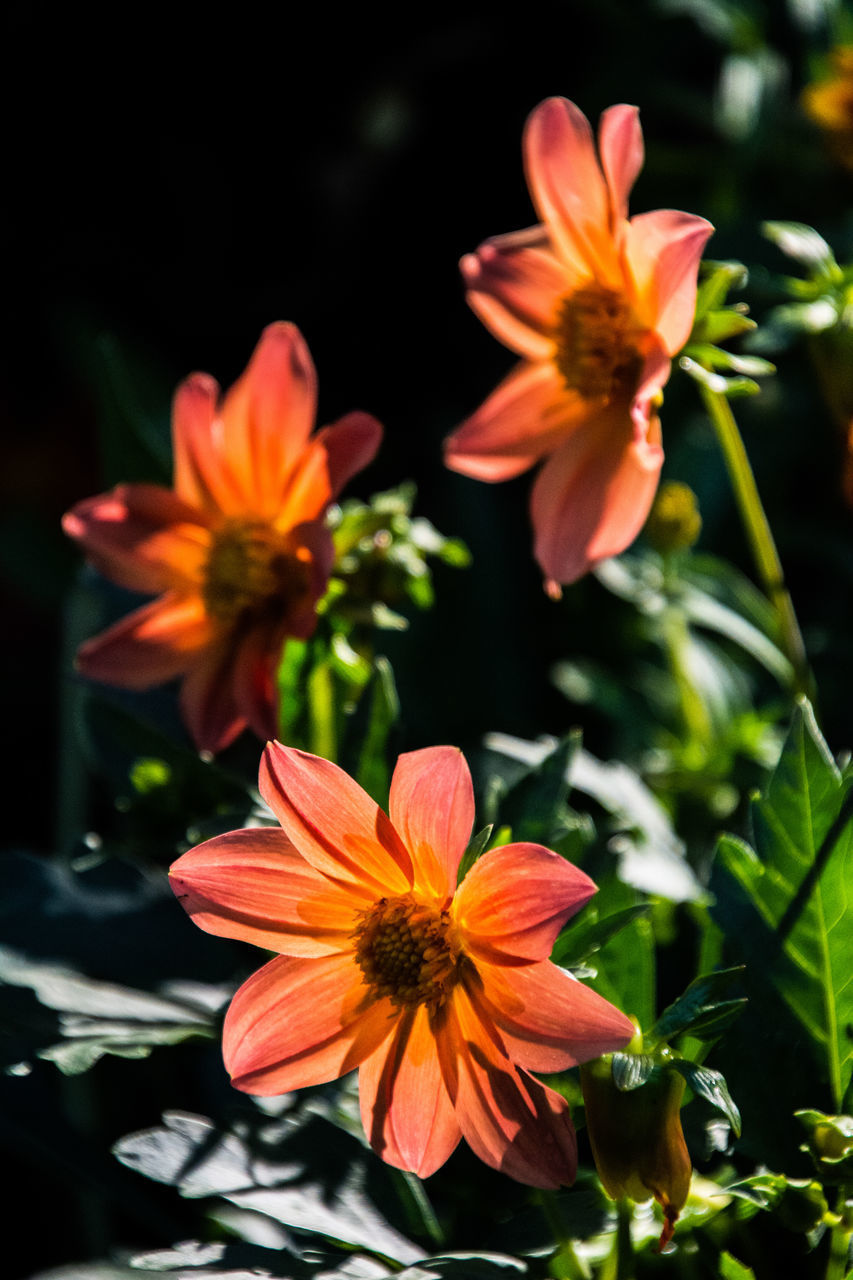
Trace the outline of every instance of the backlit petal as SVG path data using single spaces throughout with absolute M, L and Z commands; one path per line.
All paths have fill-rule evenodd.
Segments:
M 372 886 L 378 895 L 406 893 L 411 887 L 413 878 L 411 858 L 386 815 L 352 778 L 336 765 L 319 757 L 271 741 L 266 747 L 261 764 L 259 786 L 262 795 L 297 848 L 317 870 L 348 883 Z
M 394 1036 L 362 1063 L 359 1073 L 359 1087 L 362 1121 L 371 1146 L 384 1161 L 425 1178 L 444 1164 L 459 1142 L 461 1131 L 442 1076 L 435 1039 L 426 1007 L 422 1005 L 400 1016 Z
M 605 285 L 618 279 L 617 262 L 611 233 L 609 195 L 598 160 L 589 122 L 576 105 L 562 98 L 549 98 L 542 103 L 529 115 L 524 134 L 524 153 L 528 184 L 537 212 L 546 225 L 559 256 L 575 271 L 593 276 Z
M 278 733 L 278 696 L 275 681 L 275 672 L 282 655 L 283 641 L 280 628 L 257 628 L 247 632 L 236 644 L 231 662 L 234 702 L 241 716 L 252 731 L 263 741 L 268 741 Z
M 565 390 L 562 380 L 551 361 L 539 363 L 523 363 L 517 366 L 483 403 L 444 443 L 445 463 L 450 469 L 474 478 L 491 482 L 505 480 L 521 474 L 546 454 L 558 448 L 575 421 L 585 413 L 585 403 L 576 395 Z
M 702 218 L 672 210 L 658 210 L 633 217 L 626 229 L 625 249 L 626 260 L 634 281 L 641 310 L 647 324 L 658 333 L 668 354 L 676 354 L 688 339 L 694 319 L 698 268 L 706 242 L 713 231 L 713 226 Z
M 636 1030 L 629 1019 L 600 995 L 548 961 L 519 967 L 499 966 L 478 959 L 477 972 L 482 983 L 482 990 L 475 993 L 475 1002 L 497 1026 L 510 1057 L 519 1067 L 538 1072 L 562 1071 L 622 1047 L 632 1038 Z
M 475 958 L 480 955 L 500 963 L 514 963 L 548 959 L 557 934 L 566 920 L 583 906 L 596 891 L 596 886 L 584 873 L 556 853 L 536 844 L 515 843 L 492 850 L 480 858 L 469 871 L 458 890 L 453 904 L 454 918 L 465 938 L 465 945 Z
M 210 545 L 210 536 L 204 516 L 171 491 L 154 484 L 118 485 L 113 491 L 79 502 L 64 517 L 62 522 L 65 533 L 81 542 L 90 562 L 110 580 L 131 590 L 158 594 L 171 588 L 191 589 L 200 581 Z
M 131 613 L 80 647 L 75 658 L 76 669 L 88 678 L 128 689 L 145 690 L 181 675 L 191 667 L 210 640 L 210 626 L 199 595 L 166 594 Z
M 194 373 L 179 385 L 173 400 L 172 423 L 175 490 L 185 501 L 214 518 L 243 510 L 243 502 L 240 489 L 224 455 L 223 426 L 218 410 L 220 390 L 216 381 L 205 373 Z
M 531 492 L 531 514 L 535 532 L 535 555 L 547 579 L 562 583 L 572 583 L 600 560 L 620 553 L 634 540 L 645 522 L 657 488 L 663 457 L 658 416 L 645 405 L 645 412 L 651 413 L 645 438 L 638 439 L 637 423 L 632 420 L 631 406 L 617 400 L 580 426 L 542 467 Z
M 238 939 L 284 954 L 316 957 L 351 950 L 351 935 L 359 902 L 350 891 L 345 891 L 310 867 L 279 828 L 263 827 L 231 832 L 211 839 L 184 853 L 170 868 L 170 884 L 179 901 L 198 926 L 214 935 Z
M 234 646 L 230 638 L 225 637 L 211 643 L 205 651 L 198 656 L 184 678 L 180 692 L 180 704 L 182 717 L 197 748 L 216 754 L 230 744 L 246 726 L 246 719 L 237 705 L 233 674 Z
M 644 158 L 644 146 L 637 107 L 620 104 L 609 108 L 602 114 L 599 125 L 599 141 L 601 161 L 609 190 L 614 230 L 617 222 L 627 218 L 629 195 L 642 167 Z
M 345 415 L 336 422 L 321 429 L 314 438 L 326 450 L 330 492 L 332 497 L 337 496 L 353 476 L 372 462 L 381 444 L 383 431 L 381 424 L 372 416 L 361 411 L 354 411 Z
M 460 267 L 467 291 L 467 301 L 495 336 L 518 354 L 532 360 L 548 360 L 553 350 L 553 332 L 561 299 L 579 283 L 579 276 L 554 256 L 542 234 L 544 228 L 536 227 L 527 231 L 491 238 L 461 260 Z
M 442 898 L 451 896 L 455 888 L 458 865 L 470 839 L 475 809 L 470 772 L 461 751 L 453 747 L 435 747 L 400 755 L 394 771 L 390 789 L 389 814 L 395 829 L 409 849 L 415 869 L 415 886 Z
M 350 953 L 314 958 L 279 956 L 266 964 L 243 984 L 234 997 L 223 1024 L 223 1057 L 234 1086 L 250 1094 L 271 1095 L 333 1080 L 360 1065 L 394 1029 L 395 1013 L 389 1000 L 371 1000 L 363 984 L 362 975 Z
M 452 1098 L 463 1137 L 478 1157 L 489 1165 L 526 1184 L 548 1189 L 573 1183 L 577 1167 L 577 1149 L 574 1129 L 565 1100 L 524 1072 L 518 1070 L 501 1049 L 499 1038 L 480 1018 L 460 986 L 449 1007 L 444 1033 L 438 1037 L 439 1052 L 447 1086 Z
M 279 322 L 268 326 L 264 331 L 244 373 L 226 395 L 222 408 L 224 452 L 243 495 L 247 512 L 273 518 L 284 494 L 288 475 L 305 446 L 314 423 L 317 391 L 315 369 L 307 346 L 298 328 L 290 323 Z

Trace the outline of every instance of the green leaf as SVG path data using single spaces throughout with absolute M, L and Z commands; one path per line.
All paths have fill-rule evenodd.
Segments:
M 649 903 L 638 903 L 613 913 L 601 919 L 592 905 L 586 909 L 584 916 L 577 924 L 571 923 L 558 937 L 551 956 L 553 962 L 568 968 L 579 966 L 609 941 L 639 917 L 647 914 L 650 908 Z
M 573 757 L 580 744 L 579 734 L 570 732 L 539 764 L 522 777 L 505 795 L 500 806 L 500 822 L 512 828 L 514 840 L 535 842 L 548 845 L 561 825 L 561 816 L 566 807 L 569 787 L 567 780 Z
M 754 1271 L 727 1252 L 722 1252 L 718 1262 L 720 1280 L 756 1280 Z
M 650 1032 L 651 1037 L 664 1041 L 668 1041 L 688 1030 L 694 1036 L 703 1040 L 715 1040 L 746 1003 L 746 998 L 730 999 L 720 999 L 721 995 L 743 975 L 743 965 L 702 975 L 692 981 L 681 996 L 665 1009 Z
M 739 1110 L 731 1097 L 725 1078 L 719 1072 L 685 1059 L 673 1058 L 670 1063 L 685 1079 L 688 1085 L 697 1096 L 701 1097 L 726 1117 L 735 1135 L 740 1137 L 741 1129 L 741 1118 Z
M 492 837 L 494 829 L 494 824 L 489 824 L 473 836 L 460 861 L 457 876 L 457 881 L 460 885 L 471 868 L 487 848 Z
M 611 1062 L 611 1070 L 613 1082 L 620 1091 L 627 1092 L 639 1088 L 647 1082 L 655 1071 L 657 1065 L 654 1057 L 648 1054 L 614 1053 Z
M 765 221 L 761 227 L 762 233 L 778 247 L 782 253 L 800 264 L 814 274 L 840 278 L 841 272 L 830 246 L 815 229 L 803 223 L 779 221 Z
M 728 835 L 720 839 L 711 888 L 717 900 L 711 914 L 736 950 L 776 990 L 802 1033 L 836 1110 L 842 1110 L 853 1072 L 853 989 L 850 941 L 853 916 L 849 902 L 853 870 L 853 829 L 849 823 L 851 790 L 844 782 L 817 727 L 810 707 L 804 699 L 796 712 L 778 765 L 771 778 L 765 796 L 754 801 L 751 812 L 756 849 Z
M 387 800 L 390 778 L 390 770 L 388 745 L 392 733 L 399 721 L 400 710 L 393 670 L 387 658 L 380 656 L 374 660 L 374 673 L 361 698 L 348 730 L 348 738 L 359 740 L 359 746 L 354 750 L 348 746 L 349 753 L 355 755 L 354 777 L 377 803 L 384 804 Z

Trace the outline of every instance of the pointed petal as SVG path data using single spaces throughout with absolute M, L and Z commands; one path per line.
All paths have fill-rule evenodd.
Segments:
M 405 893 L 411 888 L 413 876 L 411 859 L 387 816 L 351 777 L 333 763 L 272 741 L 267 744 L 261 763 L 259 786 L 262 795 L 301 854 L 319 871 L 349 884 L 368 885 L 379 895 Z
M 236 704 L 233 674 L 234 649 L 231 639 L 227 637 L 212 641 L 205 652 L 201 653 L 186 674 L 180 690 L 181 715 L 198 750 L 216 754 L 230 745 L 246 726 L 246 721 Z
M 211 518 L 242 511 L 243 507 L 240 490 L 223 456 L 223 425 L 218 415 L 219 385 L 208 374 L 194 373 L 178 387 L 173 400 L 172 425 L 174 460 L 174 479 L 176 494 Z
M 200 597 L 167 594 L 136 610 L 81 646 L 75 658 L 76 669 L 87 678 L 128 689 L 146 690 L 182 674 L 192 666 L 210 638 L 210 627 Z
M 475 863 L 457 891 L 453 905 L 454 919 L 466 938 L 465 949 L 478 956 L 501 963 L 521 963 L 548 958 L 557 935 L 565 921 L 585 904 L 596 891 L 596 886 L 585 874 L 557 854 L 537 844 L 515 843 L 488 852 Z
M 436 1043 L 425 1006 L 420 1006 L 401 1015 L 394 1036 L 361 1064 L 359 1075 L 359 1088 L 362 1120 L 366 1134 L 375 1152 L 387 1163 L 426 1178 L 444 1164 L 460 1141 L 461 1133 L 441 1072 Z
M 550 98 L 541 103 L 531 114 L 526 124 L 523 143 L 528 185 L 539 216 L 546 225 L 559 256 L 571 268 L 606 284 L 619 279 L 610 223 L 609 195 L 597 157 L 589 122 L 576 105 L 562 98 Z
M 638 109 L 634 106 L 619 104 L 609 108 L 602 114 L 599 125 L 599 146 L 602 165 L 610 195 L 613 225 L 627 218 L 629 194 L 642 168 L 644 157 L 644 147 Z
M 343 489 L 352 477 L 372 462 L 378 451 L 383 437 L 383 428 L 376 418 L 362 411 L 352 411 L 341 418 L 335 423 L 320 430 L 315 438 L 326 452 L 330 492 L 332 499 Z
M 248 510 L 258 515 L 273 517 L 282 498 L 288 475 L 306 444 L 313 426 L 316 407 L 316 374 L 309 350 L 298 328 L 290 323 L 278 322 L 265 329 L 243 375 L 228 392 L 223 403 L 223 451 L 238 484 Z
M 88 558 L 97 569 L 112 581 L 131 590 L 158 594 L 171 588 L 191 589 L 200 581 L 210 545 L 210 534 L 202 515 L 169 490 L 156 485 L 134 484 L 117 486 L 113 491 L 80 502 L 63 517 L 63 530 L 82 544 Z
M 476 411 L 444 442 L 445 462 L 450 469 L 477 479 L 493 482 L 505 480 L 521 474 L 541 458 L 559 446 L 578 417 L 588 411 L 580 397 L 565 390 L 562 380 L 549 360 L 542 363 L 523 363 L 517 366 Z
M 233 656 L 231 667 L 234 703 L 245 722 L 264 743 L 275 737 L 279 731 L 278 718 L 278 696 L 275 680 L 275 673 L 282 654 L 283 640 L 280 627 L 272 628 L 257 627 L 240 639 Z
M 213 838 L 184 853 L 169 869 L 170 885 L 186 911 L 200 928 L 218 936 L 239 939 L 281 954 L 318 957 L 350 950 L 355 914 L 366 903 L 352 893 L 346 892 L 309 866 L 280 829 L 259 827 L 227 833 Z
M 482 982 L 482 991 L 475 994 L 476 1004 L 497 1026 L 510 1058 L 523 1069 L 540 1072 L 562 1071 L 622 1047 L 629 1042 L 636 1031 L 631 1021 L 613 1005 L 565 971 L 547 961 L 519 967 L 497 966 L 478 959 L 477 971 Z
M 573 582 L 601 560 L 620 553 L 633 541 L 644 524 L 656 491 L 663 459 L 659 420 L 648 404 L 633 406 L 640 413 L 651 414 L 644 427 L 632 414 L 632 407 L 616 400 L 579 427 L 542 467 L 531 492 L 531 514 L 535 532 L 535 555 L 547 579 L 560 583 Z
M 553 351 L 553 333 L 561 300 L 577 286 L 580 278 L 553 255 L 547 242 L 531 245 L 532 232 L 541 240 L 544 229 L 536 227 L 527 231 L 491 238 L 481 245 L 476 252 L 461 258 L 460 269 L 466 286 L 468 303 L 497 338 L 518 354 L 532 360 L 549 360 Z
M 454 1103 L 462 1134 L 477 1156 L 487 1164 L 528 1185 L 551 1188 L 573 1183 L 577 1168 L 577 1144 L 566 1100 L 514 1066 L 501 1048 L 499 1037 L 476 1013 L 463 987 L 458 987 L 450 1004 L 444 1034 L 437 1039 L 446 1085 Z
M 267 963 L 243 984 L 232 1000 L 223 1024 L 223 1057 L 234 1086 L 246 1092 L 266 1096 L 330 1081 L 352 1070 L 377 1049 L 393 1029 L 396 1015 L 389 1000 L 371 1001 L 351 953 L 314 958 L 279 956 Z
M 417 887 L 440 898 L 451 897 L 455 888 L 458 865 L 470 839 L 475 811 L 473 789 L 469 769 L 461 751 L 453 747 L 435 747 L 400 755 L 394 770 L 390 789 L 389 814 L 395 829 L 411 854 Z
M 699 217 L 672 210 L 658 210 L 633 217 L 626 228 L 625 257 L 637 291 L 638 307 L 648 325 L 658 333 L 668 355 L 675 355 L 689 338 L 694 318 L 698 267 L 707 241 L 714 229 L 710 223 Z

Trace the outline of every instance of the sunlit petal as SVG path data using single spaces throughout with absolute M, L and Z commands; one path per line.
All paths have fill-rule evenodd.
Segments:
M 168 593 L 133 612 L 81 646 L 75 658 L 76 669 L 87 678 L 129 689 L 145 690 L 183 674 L 195 663 L 210 639 L 210 625 L 198 597 Z
M 464 257 L 460 265 L 469 304 L 496 336 L 516 353 L 532 360 L 548 360 L 553 349 L 553 334 L 561 297 L 578 283 L 576 274 L 554 256 L 546 242 L 530 244 L 533 232 L 541 242 L 541 229 L 533 227 L 530 231 L 495 237 L 482 244 L 477 251 Z
M 389 812 L 391 820 L 410 853 L 415 870 L 415 884 L 441 898 L 450 897 L 455 889 L 458 865 L 470 839 L 474 816 L 474 797 L 469 769 L 461 752 L 454 747 L 433 747 L 401 755 L 394 770 L 390 789 Z

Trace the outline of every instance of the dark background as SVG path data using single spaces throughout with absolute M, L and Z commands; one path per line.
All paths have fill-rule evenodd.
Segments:
M 466 307 L 456 262 L 486 237 L 533 222 L 519 143 L 525 117 L 546 95 L 570 96 L 593 120 L 614 101 L 639 104 L 648 154 L 631 210 L 676 206 L 709 218 L 718 227 L 707 254 L 754 263 L 755 303 L 768 303 L 771 275 L 790 266 L 758 233 L 763 218 L 798 219 L 817 225 L 844 259 L 852 180 L 834 166 L 798 105 L 798 92 L 831 39 L 828 27 L 804 25 L 794 4 L 763 3 L 723 6 L 636 0 L 503 6 L 463 3 L 451 6 L 360 7 L 242 6 L 218 21 L 209 8 L 162 15 L 148 8 L 115 10 L 108 17 L 20 4 L 7 8 L 3 44 L 6 335 L 0 351 L 3 467 L 0 471 L 0 579 L 6 739 L 4 845 L 42 855 L 66 850 L 81 833 L 64 829 L 54 802 L 63 753 L 74 752 L 74 726 L 63 713 L 71 675 L 65 608 L 81 559 L 59 530 L 64 509 L 120 479 L 146 479 L 144 459 L 105 457 L 101 444 L 111 415 L 140 412 L 165 431 L 173 387 L 193 369 L 206 370 L 227 386 L 241 373 L 265 324 L 289 318 L 304 332 L 319 372 L 321 423 L 359 407 L 377 415 L 387 429 L 381 455 L 350 488 L 361 497 L 411 478 L 418 484 L 417 512 L 471 547 L 473 569 L 436 571 L 438 605 L 390 645 L 400 687 L 406 747 L 448 739 L 467 747 L 492 728 L 533 737 L 581 723 L 591 749 L 608 754 L 608 726 L 560 697 L 548 679 L 557 657 L 620 650 L 615 609 L 594 579 L 574 586 L 558 606 L 546 600 L 532 555 L 526 504 L 530 476 L 495 488 L 449 474 L 441 465 L 441 441 L 487 394 L 513 361 Z M 801 352 L 794 351 L 760 402 L 743 407 L 744 430 L 825 700 L 824 733 L 838 748 L 849 742 L 850 513 L 839 494 L 840 440 Z M 670 384 L 663 419 L 668 473 L 689 481 L 701 495 L 704 545 L 750 568 L 710 430 L 683 378 Z M 739 56 L 765 75 L 754 110 L 737 107 L 728 80 Z M 65 1240 L 46 1241 L 35 1261 L 47 1266 L 86 1252 L 68 1222 Z M 62 1179 L 44 1188 L 61 1199 Z

